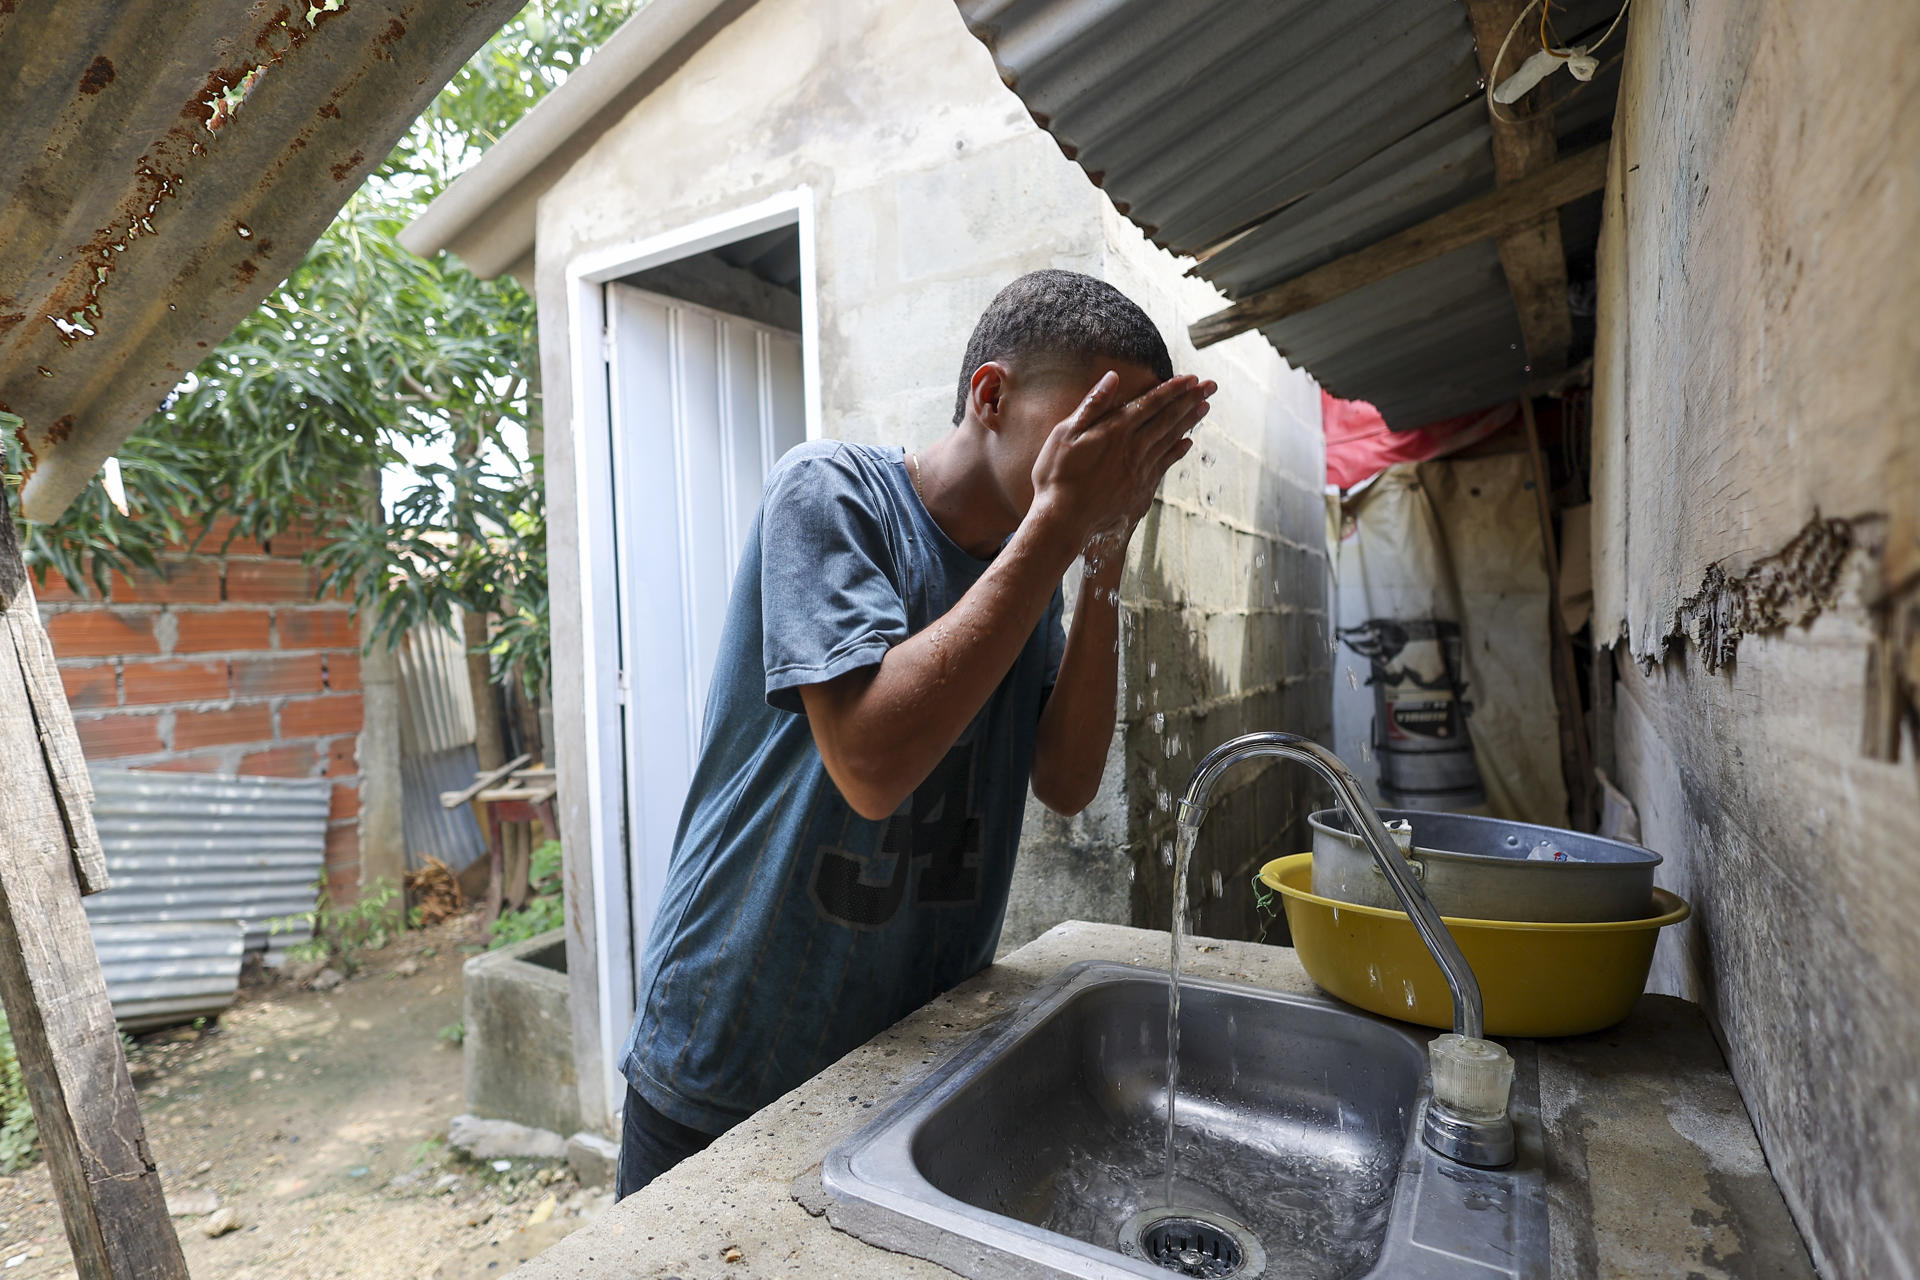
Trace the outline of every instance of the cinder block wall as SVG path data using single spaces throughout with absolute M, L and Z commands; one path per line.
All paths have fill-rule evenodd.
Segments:
M 334 778 L 326 854 L 327 888 L 333 902 L 352 902 L 358 894 L 360 867 L 357 738 L 362 726 L 359 633 L 349 607 L 340 599 L 315 600 L 313 575 L 300 559 L 312 544 L 294 531 L 263 545 L 240 537 L 227 544 L 229 524 L 220 522 L 191 553 L 183 548 L 163 558 L 167 576 L 114 574 L 108 600 L 82 597 L 55 573 L 35 588 L 88 762 L 125 768 L 282 777 Z
M 1171 921 L 1174 807 L 1199 760 L 1229 738 L 1259 730 L 1284 730 L 1328 741 L 1331 721 L 1324 516 L 1324 448 L 1318 385 L 1284 363 L 1257 333 L 1197 352 L 1186 338 L 1187 324 L 1225 304 L 1209 284 L 1189 278 L 1103 199 L 1107 278 L 1147 308 L 1171 344 L 1175 368 L 1214 378 L 1221 388 L 1187 458 L 1169 475 L 1135 543 L 1124 585 L 1121 733 L 1125 744 L 1127 853 L 1133 869 L 1133 922 L 1165 928 Z M 1326 802 L 1319 782 L 1297 767 L 1250 763 L 1222 780 L 1195 851 L 1188 890 L 1193 928 L 1213 936 L 1251 939 L 1263 931 L 1250 878 L 1265 861 L 1308 848 L 1305 813 Z M 1266 936 L 1286 938 L 1283 924 Z

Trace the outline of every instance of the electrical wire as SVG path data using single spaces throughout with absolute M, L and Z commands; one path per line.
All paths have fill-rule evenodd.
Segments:
M 1577 84 L 1565 95 L 1556 99 L 1552 104 L 1555 110 L 1563 107 L 1572 101 L 1593 83 L 1601 80 L 1623 60 L 1624 53 L 1619 53 L 1602 63 L 1597 67 L 1593 76 L 1586 82 Z
M 1615 18 L 1598 40 L 1588 47 L 1586 52 L 1591 55 L 1603 45 L 1611 36 L 1625 15 L 1632 0 L 1623 0 L 1620 10 L 1616 13 Z
M 1547 21 L 1552 0 L 1529 0 L 1528 4 L 1517 14 L 1487 71 L 1484 96 L 1489 114 L 1492 118 L 1505 124 L 1518 125 L 1525 122 L 1519 117 L 1504 112 L 1493 96 L 1499 82 L 1499 68 L 1515 36 L 1523 23 L 1536 6 L 1540 7 L 1540 32 L 1542 46 L 1551 56 L 1565 60 L 1580 51 L 1590 55 L 1606 43 L 1620 24 L 1630 6 L 1631 0 L 1624 0 L 1604 33 L 1583 51 L 1571 49 L 1561 50 L 1553 47 L 1548 38 Z M 1607 68 L 1601 67 L 1596 76 Z
M 1523 122 L 1518 117 L 1504 113 L 1494 99 L 1493 94 L 1499 82 L 1499 68 L 1514 36 L 1527 16 L 1541 0 L 1530 0 L 1516 17 L 1499 47 L 1486 75 L 1485 98 L 1488 111 L 1492 119 L 1517 126 Z
M 1573 56 L 1570 49 L 1556 48 L 1552 39 L 1549 38 L 1549 17 L 1552 0 L 1542 0 L 1539 22 L 1539 39 L 1542 49 L 1552 57 L 1563 61 Z

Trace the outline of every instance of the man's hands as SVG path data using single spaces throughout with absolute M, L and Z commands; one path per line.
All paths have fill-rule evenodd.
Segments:
M 1127 533 L 1144 516 L 1164 473 L 1192 448 L 1188 434 L 1207 413 L 1216 384 L 1185 375 L 1169 379 L 1127 404 L 1116 404 L 1118 377 L 1111 372 L 1104 374 L 1073 413 L 1054 428 L 1033 466 L 1034 503 L 1030 515 L 1064 530 L 1077 546 Z
M 1110 373 L 1099 381 L 1074 413 L 1053 430 L 1034 468 L 1035 514 L 1043 521 L 1060 521 L 1084 551 L 1086 567 L 1060 671 L 1038 727 L 1031 778 L 1034 795 L 1055 811 L 1067 815 L 1083 810 L 1097 793 L 1111 740 L 1117 681 L 1117 592 L 1127 543 L 1166 471 L 1192 448 L 1188 433 L 1206 415 L 1215 384 L 1187 376 L 1167 380 L 1126 405 L 1115 405 L 1117 379 Z

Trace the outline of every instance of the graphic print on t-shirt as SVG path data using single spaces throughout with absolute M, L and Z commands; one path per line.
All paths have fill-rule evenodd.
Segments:
M 809 887 L 814 906 L 828 919 L 855 929 L 875 930 L 892 921 L 905 897 L 912 867 L 919 867 L 914 906 L 972 906 L 980 900 L 982 836 L 976 787 L 980 780 L 977 756 L 981 736 L 970 732 L 967 739 L 956 745 L 887 822 L 880 849 L 869 858 L 828 844 L 819 847 Z

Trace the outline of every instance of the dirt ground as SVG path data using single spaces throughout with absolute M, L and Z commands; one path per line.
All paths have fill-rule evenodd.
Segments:
M 500 1276 L 590 1220 L 611 1202 L 605 1189 L 578 1187 L 563 1162 L 514 1160 L 506 1170 L 464 1159 L 444 1146 L 447 1121 L 463 1109 L 462 1053 L 441 1035 L 461 1018 L 460 966 L 479 947 L 472 922 L 459 920 L 408 934 L 382 951 L 361 954 L 359 971 L 332 992 L 308 991 L 268 977 L 244 984 L 240 1001 L 213 1025 L 143 1036 L 129 1058 L 151 1144 L 176 1215 L 173 1220 L 194 1280 L 306 1280 L 352 1276 L 364 1280 L 476 1280 Z M 46 1167 L 42 1163 L 0 1181 L 0 1275 L 12 1280 L 75 1275 Z M 236 1212 L 239 1227 L 215 1238 L 206 1233 L 216 1206 Z

